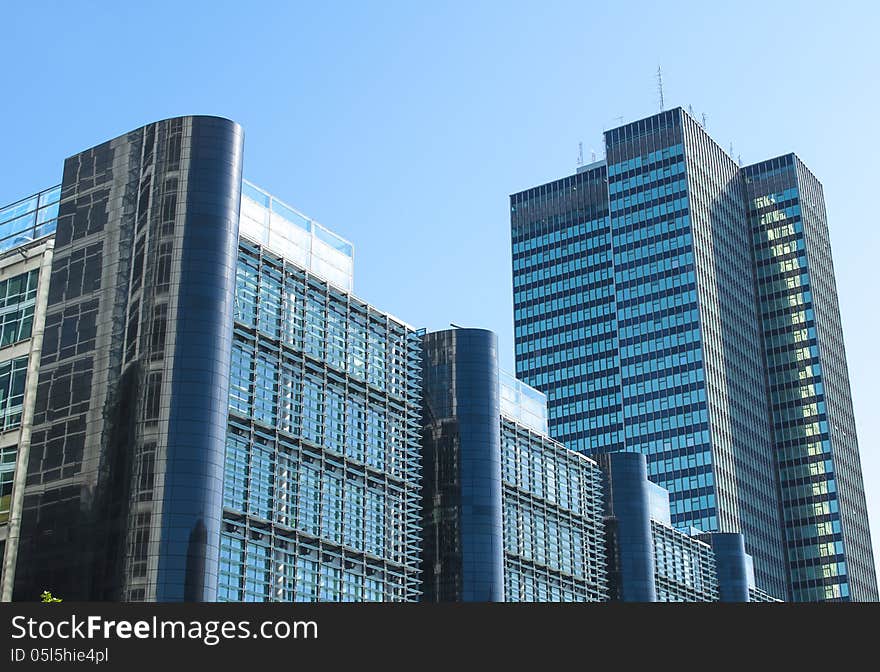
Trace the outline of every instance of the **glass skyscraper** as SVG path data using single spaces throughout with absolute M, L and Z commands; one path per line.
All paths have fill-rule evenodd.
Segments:
M 678 108 L 605 132 L 606 159 L 579 169 L 574 175 L 510 196 L 517 376 L 548 394 L 551 435 L 571 448 L 591 454 L 621 451 L 641 452 L 647 457 L 649 478 L 669 490 L 672 525 L 706 531 L 741 532 L 754 562 L 758 586 L 783 596 L 799 581 L 786 565 L 786 547 L 798 533 L 787 521 L 792 514 L 779 504 L 777 470 L 778 443 L 770 429 L 774 372 L 765 365 L 767 336 L 762 319 L 765 288 L 757 281 L 750 218 L 755 198 L 748 177 L 689 114 Z M 820 248 L 828 262 L 822 267 L 827 320 L 839 326 L 827 346 L 840 371 L 843 355 L 829 253 Z M 865 510 L 853 427 L 844 452 L 850 475 L 849 504 L 855 512 Z M 866 516 L 857 514 L 850 527 L 861 541 L 852 558 L 873 577 L 869 550 Z M 811 577 L 823 587 L 809 594 L 792 592 L 798 599 L 847 598 L 843 590 L 823 592 L 843 571 L 838 562 L 834 576 Z M 841 427 L 852 416 L 847 381 L 838 373 L 838 400 Z M 827 240 L 827 227 L 823 218 L 815 217 L 816 238 Z M 855 599 L 876 598 L 875 587 Z
M 761 324 L 765 346 L 769 397 L 772 411 L 772 434 L 778 466 L 781 503 L 784 514 L 788 565 L 793 600 L 853 599 L 862 600 L 876 599 L 875 574 L 851 397 L 828 232 L 822 186 L 796 155 L 789 154 L 743 168 L 754 251 Z

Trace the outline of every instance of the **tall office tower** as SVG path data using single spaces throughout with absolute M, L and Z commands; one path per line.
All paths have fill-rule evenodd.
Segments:
M 747 551 L 754 556 L 757 584 L 774 595 L 786 596 L 791 579 L 785 563 L 785 531 L 779 501 L 758 298 L 743 173 L 694 119 L 678 108 L 605 132 L 606 160 L 579 169 L 576 174 L 511 196 L 511 216 L 517 375 L 548 394 L 551 435 L 571 448 L 593 454 L 619 451 L 641 452 L 647 456 L 649 477 L 670 491 L 672 525 L 706 531 L 743 532 Z M 853 487 L 863 501 L 860 480 Z
M 5 545 L 4 599 L 34 600 L 47 588 L 67 600 L 412 600 L 418 595 L 419 414 L 420 410 L 419 337 L 412 329 L 351 295 L 352 245 L 241 179 L 242 131 L 234 122 L 214 117 L 182 117 L 150 124 L 67 159 L 58 204 L 43 193 L 0 231 L 23 240 L 45 237 L 46 256 L 53 242 L 50 276 L 36 283 L 37 296 L 46 295 L 45 320 L 28 274 L 22 291 L 17 262 L 8 289 L 10 331 L 17 311 L 36 310 L 23 402 L 20 362 L 15 359 L 8 383 L 9 429 L 22 404 L 8 541 Z M 11 343 L 10 355 L 28 350 L 21 329 Z M 29 272 L 36 252 L 26 246 L 19 249 Z M 0 270 L 15 257 L 0 256 Z
M 860 601 L 877 599 L 875 572 L 832 261 L 822 185 L 795 155 L 790 154 L 743 168 L 754 247 L 757 283 L 766 356 L 775 449 L 778 465 L 792 595 L 795 600 L 851 599 Z

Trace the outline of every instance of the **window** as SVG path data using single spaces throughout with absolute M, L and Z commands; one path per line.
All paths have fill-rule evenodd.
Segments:
M 148 422 L 159 420 L 161 394 L 162 376 L 162 372 L 153 372 L 148 374 L 146 389 L 146 395 L 144 407 L 144 420 Z
M 21 420 L 28 356 L 0 363 L 0 431 L 5 431 L 18 426 Z
M 167 304 L 158 304 L 153 307 L 153 315 L 150 340 L 150 357 L 152 361 L 160 360 L 164 357 L 167 323 Z
M 31 336 L 38 277 L 38 270 L 33 270 L 0 282 L 0 347 L 26 339 Z
M 5 308 L 15 306 L 28 301 L 34 300 L 36 296 L 38 273 L 37 269 L 32 271 L 15 276 L 4 281 L 0 282 L 0 308 Z
M 8 521 L 11 504 L 11 497 L 14 473 L 13 471 L 2 471 L 0 474 L 0 523 L 5 523 Z
M 34 310 L 33 301 L 31 305 L 18 308 L 0 314 L 0 347 L 12 344 L 31 337 L 32 330 Z
M 229 408 L 244 415 L 250 415 L 252 411 L 251 396 L 250 397 L 251 370 L 253 366 L 253 351 L 244 343 L 237 341 L 233 344 L 232 355 L 232 362 L 230 379 Z

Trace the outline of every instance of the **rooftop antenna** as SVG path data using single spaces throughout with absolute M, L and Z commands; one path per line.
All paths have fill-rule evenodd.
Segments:
M 578 145 L 578 153 L 577 166 L 583 166 L 584 162 L 583 157 L 583 142 L 579 142 Z
M 732 158 L 734 154 L 734 148 L 733 143 L 731 140 L 729 147 L 729 153 Z
M 743 164 L 741 154 L 739 154 L 738 157 L 738 164 L 741 169 Z
M 596 153 L 594 149 L 591 149 L 591 162 L 595 163 L 596 161 Z
M 695 114 L 692 105 L 689 104 L 688 106 L 688 110 L 689 114 L 691 117 L 695 117 Z
M 659 100 L 659 106 L 661 113 L 665 108 L 664 101 L 663 88 L 661 67 L 658 64 L 657 73 L 657 85 Z
M 707 128 L 707 117 L 706 112 L 702 113 L 702 126 L 705 131 Z

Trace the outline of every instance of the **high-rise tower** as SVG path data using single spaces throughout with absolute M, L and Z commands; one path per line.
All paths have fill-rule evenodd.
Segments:
M 801 579 L 787 570 L 785 552 L 801 532 L 786 524 L 793 512 L 779 503 L 779 482 L 806 476 L 784 471 L 770 418 L 779 416 L 772 390 L 778 376 L 766 362 L 771 348 L 766 322 L 768 288 L 754 257 L 761 254 L 756 207 L 767 188 L 748 179 L 760 171 L 739 168 L 694 119 L 679 107 L 605 132 L 606 159 L 578 169 L 576 174 L 511 196 L 511 215 L 517 375 L 549 395 L 551 435 L 570 447 L 591 454 L 622 451 L 645 453 L 650 478 L 670 491 L 672 524 L 707 531 L 742 532 L 760 586 L 780 596 Z M 825 314 L 825 350 L 835 369 L 838 436 L 848 481 L 848 507 L 864 512 L 864 503 L 824 215 L 824 208 L 817 205 L 812 220 L 813 256 Z M 848 599 L 843 557 L 837 557 L 833 575 L 810 576 L 812 592 L 793 593 L 797 599 Z M 854 514 L 848 527 L 860 540 L 852 561 L 864 569 L 857 581 L 866 586 L 871 567 L 866 515 Z M 810 558 L 839 549 L 821 545 L 835 540 L 814 534 L 808 543 Z M 810 419 L 803 415 L 785 420 L 804 428 Z M 860 592 L 858 599 L 876 598 L 876 587 Z M 789 324 L 786 338 L 793 338 L 799 325 Z
M 765 346 L 768 390 L 772 414 L 772 433 L 778 469 L 792 596 L 794 600 L 850 599 L 860 601 L 877 599 L 876 580 L 852 404 L 822 186 L 796 155 L 789 154 L 743 168 L 754 251 L 762 333 Z

